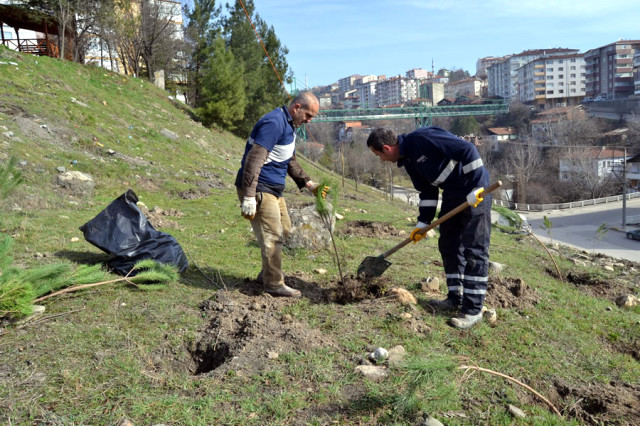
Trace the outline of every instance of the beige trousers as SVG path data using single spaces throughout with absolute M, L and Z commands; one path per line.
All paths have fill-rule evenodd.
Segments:
M 291 221 L 287 211 L 286 203 L 283 197 L 277 197 L 271 194 L 258 192 L 256 196 L 257 207 L 255 216 L 251 223 L 255 235 L 261 250 L 262 264 L 262 268 L 259 277 L 261 277 L 265 287 L 273 289 L 284 285 L 284 275 L 282 271 L 282 247 L 291 227 Z M 243 191 L 239 189 L 237 192 L 240 202 L 242 202 L 243 196 Z

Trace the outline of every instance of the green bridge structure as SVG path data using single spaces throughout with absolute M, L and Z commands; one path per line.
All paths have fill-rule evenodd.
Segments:
M 447 117 L 493 115 L 504 114 L 509 113 L 509 104 L 505 101 L 496 102 L 474 105 L 426 106 L 428 105 L 419 105 L 408 107 L 376 108 L 352 109 L 320 110 L 318 114 L 313 118 L 313 123 L 351 121 L 389 120 L 394 119 L 415 119 L 416 128 L 431 126 L 433 117 Z M 301 126 L 297 131 L 298 135 L 303 141 L 307 141 L 307 132 L 305 126 Z

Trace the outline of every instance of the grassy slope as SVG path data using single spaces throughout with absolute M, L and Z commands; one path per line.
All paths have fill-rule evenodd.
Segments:
M 216 288 L 200 274 L 221 278 L 230 287 L 259 272 L 259 252 L 246 221 L 240 217 L 232 183 L 245 142 L 225 132 L 205 129 L 167 99 L 165 94 L 144 81 L 56 60 L 23 56 L 1 49 L 0 61 L 19 63 L 0 66 L 0 162 L 10 153 L 27 162 L 22 168 L 26 183 L 0 205 L 0 230 L 14 237 L 14 260 L 22 267 L 56 261 L 90 262 L 105 259 L 101 253 L 83 240 L 78 228 L 130 187 L 147 206 L 178 210 L 185 215 L 172 218 L 180 228 L 167 229 L 189 254 L 192 266 L 179 282 L 159 292 L 139 292 L 125 286 L 104 287 L 60 298 L 47 304 L 47 314 L 66 314 L 33 326 L 6 329 L 0 338 L 0 421 L 26 425 L 40 419 L 68 424 L 112 424 L 125 415 L 139 424 L 294 423 L 303 411 L 305 422 L 322 424 L 331 418 L 342 423 L 411 422 L 414 416 L 395 409 L 394 403 L 406 385 L 400 369 L 389 381 L 365 384 L 352 374 L 353 361 L 330 351 L 284 354 L 273 371 L 251 378 L 229 376 L 226 380 L 199 380 L 179 368 L 170 368 L 163 361 L 188 357 L 185 348 L 192 344 L 203 321 L 199 303 L 211 297 Z M 361 354 L 367 344 L 404 345 L 410 355 L 437 365 L 439 355 L 451 360 L 463 355 L 483 366 L 519 378 L 545 394 L 554 393 L 553 381 L 561 378 L 570 383 L 607 383 L 614 380 L 638 385 L 640 366 L 631 356 L 610 348 L 638 345 L 638 310 L 605 310 L 612 302 L 587 296 L 573 286 L 554 280 L 545 270 L 551 268 L 545 253 L 527 240 L 494 231 L 491 258 L 508 266 L 502 275 L 522 279 L 542 295 L 538 307 L 525 310 L 498 310 L 501 325 L 494 329 L 483 323 L 469 332 L 456 332 L 446 325 L 446 317 L 432 316 L 418 307 L 431 331 L 423 338 L 408 331 L 397 318 L 404 309 L 389 301 L 386 315 L 369 316 L 358 307 L 299 302 L 288 310 L 297 320 L 312 323 L 339 341 L 342 353 Z M 464 409 L 470 418 L 452 417 L 450 423 L 511 423 L 503 408 L 508 402 L 519 406 L 541 423 L 558 422 L 545 406 L 502 379 L 478 375 L 461 385 L 459 371 L 436 375 L 424 390 L 418 407 L 434 414 Z M 419 280 L 427 275 L 442 276 L 435 240 L 406 247 L 393 257 L 394 266 L 385 274 L 394 282 L 419 294 Z M 348 185 L 339 210 L 350 220 L 384 221 L 402 229 L 409 229 L 406 217 L 414 217 L 414 211 L 401 204 L 387 203 L 372 193 L 356 192 Z M 354 273 L 363 257 L 391 247 L 398 238 L 344 238 L 338 242 L 348 272 Z M 313 278 L 322 286 L 338 276 L 331 252 L 286 251 L 286 270 L 307 272 L 319 267 L 328 269 L 328 276 Z M 95 193 L 89 197 L 74 196 L 56 188 L 55 181 L 58 166 L 90 173 L 96 181 Z M 310 202 L 310 197 L 298 194 L 289 182 L 288 203 Z M 184 192 L 199 193 L 210 186 L 209 196 L 186 200 Z M 439 389 L 456 382 L 455 393 L 436 397 Z M 363 315 L 357 327 L 335 319 Z M 159 134 L 164 127 L 180 135 L 176 142 Z M 317 381 L 311 395 L 300 382 Z M 573 267 L 567 260 L 558 260 L 564 271 Z M 559 409 L 568 409 L 572 402 L 564 399 Z M 354 399 L 351 390 L 357 387 L 362 396 Z M 319 179 L 318 172 L 309 166 L 310 174 Z M 1 135 L 7 131 L 15 133 L 12 139 Z

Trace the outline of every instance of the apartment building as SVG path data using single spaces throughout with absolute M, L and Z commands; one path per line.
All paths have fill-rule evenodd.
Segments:
M 486 80 L 483 80 L 477 77 L 473 77 L 450 83 L 444 86 L 444 97 L 456 99 L 459 96 L 470 96 L 481 97 L 483 93 L 483 90 L 486 85 Z
M 397 76 L 381 81 L 379 81 L 376 86 L 376 106 L 379 107 L 395 105 L 399 105 L 403 103 L 418 98 L 418 87 L 417 80 L 399 76 Z
M 95 33 L 91 38 L 85 54 L 85 64 L 90 64 L 102 67 L 113 71 L 122 73 L 126 69 L 116 47 Z M 183 40 L 183 24 L 181 4 L 180 1 L 170 0 L 151 0 L 151 4 L 157 8 L 157 16 L 169 23 L 166 33 L 175 40 Z M 171 75 L 166 78 L 178 82 L 186 81 L 186 76 L 176 75 Z
M 589 50 L 585 53 L 586 73 L 586 96 L 595 97 L 599 96 L 608 99 L 619 99 L 626 98 L 635 93 L 633 68 L 635 54 L 640 46 L 640 40 L 621 40 L 601 47 Z
M 362 78 L 362 76 L 357 74 L 353 74 L 355 75 L 348 76 L 338 80 L 338 89 L 339 93 L 343 94 L 353 89 L 356 81 Z
M 378 81 L 376 80 L 369 80 L 368 82 L 362 83 L 356 85 L 356 95 L 359 99 L 360 108 L 374 108 L 376 105 L 376 88 Z
M 636 45 L 635 47 L 633 61 L 634 88 L 634 93 L 636 96 L 640 96 L 640 45 Z
M 513 55 L 508 55 L 506 56 L 498 57 L 494 57 L 490 56 L 490 57 L 479 58 L 476 63 L 476 76 L 481 77 L 487 77 L 487 69 L 491 66 L 495 64 L 503 61 L 511 57 Z
M 420 84 L 419 97 L 420 99 L 424 99 L 430 101 L 432 105 L 437 105 L 441 100 L 445 98 L 445 84 L 442 82 L 432 80 L 428 80 Z
M 428 79 L 432 77 L 433 73 L 428 71 L 421 68 L 413 68 L 415 69 L 408 70 L 405 74 L 406 78 L 417 79 Z
M 557 48 L 547 49 L 529 50 L 513 55 L 502 61 L 493 64 L 487 69 L 488 83 L 488 96 L 493 97 L 498 96 L 512 101 L 516 101 L 518 97 L 518 69 L 532 61 L 542 57 L 549 57 L 573 54 L 579 53 L 579 49 Z
M 584 54 L 573 54 L 539 58 L 527 63 L 517 70 L 517 78 L 518 100 L 523 103 L 532 103 L 540 109 L 578 105 L 585 95 L 585 63 Z

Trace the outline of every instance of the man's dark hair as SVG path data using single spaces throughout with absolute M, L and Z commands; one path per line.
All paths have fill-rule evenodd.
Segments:
M 391 130 L 381 128 L 377 128 L 372 131 L 367 140 L 367 146 L 377 151 L 382 151 L 384 145 L 388 145 L 390 146 L 397 145 L 397 135 Z

